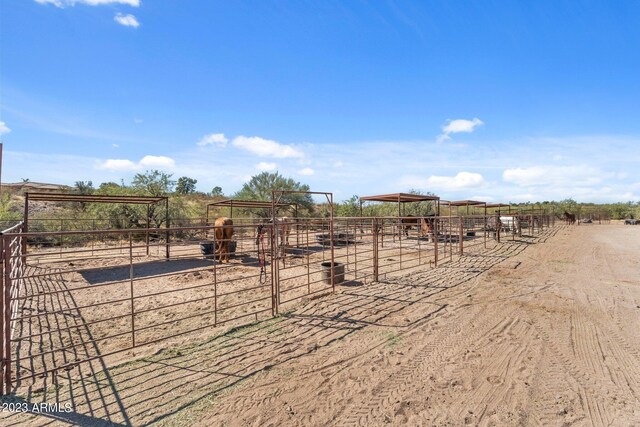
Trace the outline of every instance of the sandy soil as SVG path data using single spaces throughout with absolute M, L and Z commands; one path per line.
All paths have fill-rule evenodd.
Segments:
M 96 362 L 80 368 L 79 375 L 61 377 L 54 388 L 24 391 L 12 402 L 23 403 L 51 402 L 73 403 L 73 413 L 57 412 L 46 416 L 2 413 L 3 425 L 75 423 L 85 425 L 376 425 L 639 425 L 640 417 L 640 228 L 617 225 L 583 225 L 546 231 L 543 236 L 503 242 L 488 251 L 465 256 L 439 267 L 360 286 L 344 286 L 334 295 L 311 301 L 284 315 L 220 334 L 206 341 L 167 350 L 108 369 Z
M 112 245 L 101 244 L 49 249 L 32 248 L 18 312 L 13 345 L 13 369 L 18 387 L 28 386 L 34 377 L 44 387 L 55 379 L 44 376 L 45 370 L 60 369 L 76 374 L 78 364 L 91 358 L 99 358 L 108 366 L 169 347 L 211 338 L 230 326 L 239 326 L 272 316 L 271 285 L 274 263 L 267 262 L 264 279 L 261 283 L 254 237 L 237 238 L 238 250 L 230 263 L 218 264 L 201 257 L 198 240 L 171 247 L 172 261 L 164 260 L 165 246 L 153 246 L 147 257 L 144 244 L 134 243 L 130 260 L 128 242 Z M 302 300 L 331 293 L 331 286 L 324 282 L 320 264 L 330 258 L 329 246 L 318 245 L 313 232 L 290 238 L 302 244 L 290 246 L 284 262 L 278 262 L 280 309 L 287 310 L 298 306 Z M 389 235 L 379 250 L 379 270 L 381 278 L 400 276 L 415 268 L 431 268 L 434 256 L 433 243 L 412 236 L 401 240 Z M 373 249 L 371 233 L 357 234 L 356 244 L 335 246 L 335 260 L 345 264 L 345 279 L 351 286 L 372 281 Z M 467 252 L 483 250 L 483 238 L 475 237 L 464 241 Z M 444 261 L 448 259 L 447 251 L 451 245 L 440 244 L 439 252 Z M 128 280 L 131 272 L 135 281 Z

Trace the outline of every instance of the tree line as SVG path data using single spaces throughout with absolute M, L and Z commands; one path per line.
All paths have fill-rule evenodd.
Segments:
M 169 215 L 172 226 L 201 225 L 207 204 L 214 200 L 221 200 L 226 197 L 221 186 L 214 186 L 210 192 L 206 193 L 196 191 L 197 179 L 184 176 L 174 179 L 173 175 L 159 170 L 149 170 L 135 175 L 130 183 L 105 182 L 94 188 L 92 181 L 77 181 L 71 191 L 86 195 L 171 196 Z M 34 217 L 43 219 L 64 218 L 71 220 L 64 229 L 75 227 L 87 229 L 86 221 L 100 219 L 97 228 L 146 228 L 148 218 L 150 226 L 160 228 L 166 225 L 167 217 L 164 205 L 154 204 L 148 206 L 140 205 L 89 203 L 71 203 L 51 210 L 41 209 L 34 211 Z M 297 206 L 297 212 L 299 217 L 329 217 L 329 205 L 322 201 L 314 202 L 312 196 L 304 193 L 310 190 L 308 185 L 283 176 L 278 173 L 263 172 L 252 177 L 236 192 L 227 197 L 235 199 L 271 202 L 272 190 L 284 190 L 289 192 L 281 195 L 278 202 Z M 580 218 L 611 219 L 640 218 L 640 202 L 626 202 L 603 204 L 579 203 L 571 199 L 566 200 L 511 204 L 516 208 L 526 211 L 533 209 L 544 209 L 547 213 L 561 216 L 565 211 L 576 215 Z M 396 203 L 367 203 L 361 207 L 359 195 L 354 195 L 348 199 L 334 203 L 334 215 L 340 217 L 375 216 L 397 216 L 398 208 Z M 22 211 L 19 200 L 5 194 L 0 201 L 0 227 L 5 227 L 21 219 Z M 436 204 L 431 201 L 405 204 L 401 210 L 401 215 L 424 216 L 435 214 Z M 233 216 L 266 217 L 270 215 L 270 209 L 236 209 Z M 482 207 L 469 209 L 471 214 L 482 214 Z M 212 215 L 227 215 L 225 209 L 216 209 Z M 292 211 L 281 210 L 278 215 L 294 216 Z M 40 226 L 33 225 L 45 231 L 49 228 L 44 220 Z M 429 194 L 414 190 L 409 191 L 414 194 Z M 442 207 L 441 214 L 446 215 L 449 211 Z M 463 216 L 467 211 L 462 207 L 459 211 Z

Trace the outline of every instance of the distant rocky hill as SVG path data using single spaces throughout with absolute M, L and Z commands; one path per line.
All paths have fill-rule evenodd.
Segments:
M 29 182 L 11 183 L 1 183 L 2 191 L 7 193 L 14 194 L 22 194 L 25 192 L 63 192 L 71 190 L 71 186 L 56 184 L 35 182 L 27 181 Z

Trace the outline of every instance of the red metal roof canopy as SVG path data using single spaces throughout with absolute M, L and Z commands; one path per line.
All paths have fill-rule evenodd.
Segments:
M 423 195 L 419 195 L 408 193 L 395 193 L 382 195 L 360 197 L 360 201 L 369 201 L 388 202 L 407 203 L 411 202 L 432 201 L 440 200 L 440 196 Z
M 227 207 L 250 208 L 272 208 L 272 202 L 268 201 L 238 200 L 240 199 L 226 199 L 219 201 L 210 203 L 206 206 L 223 206 Z M 298 205 L 295 203 L 284 203 L 280 202 L 275 204 L 276 207 L 292 207 Z
M 41 201 L 64 202 L 106 203 L 137 204 L 151 204 L 166 200 L 169 198 L 165 196 L 139 196 L 89 195 L 85 195 L 62 193 L 53 193 L 25 192 L 25 198 L 29 201 Z
M 461 200 L 459 201 L 441 201 L 440 203 L 441 205 L 456 206 L 456 207 L 463 206 L 472 206 L 481 205 L 485 206 L 490 206 L 486 204 L 486 202 L 470 200 Z

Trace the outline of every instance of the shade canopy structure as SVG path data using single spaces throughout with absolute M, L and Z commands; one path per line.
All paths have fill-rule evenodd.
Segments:
M 225 199 L 207 204 L 206 218 L 208 224 L 210 209 L 213 207 L 230 207 L 230 217 L 233 218 L 233 208 L 256 209 L 271 209 L 275 206 L 276 208 L 294 208 L 294 216 L 297 217 L 298 213 L 298 203 L 289 203 L 279 202 L 274 204 L 270 201 L 244 200 L 235 199 Z
M 166 258 L 168 259 L 170 254 L 169 233 L 170 224 L 169 209 L 169 197 L 165 196 L 107 195 L 88 195 L 69 193 L 54 193 L 32 192 L 25 192 L 24 217 L 24 233 L 28 232 L 30 202 L 36 201 L 45 202 L 69 202 L 92 203 L 127 204 L 143 205 L 147 205 L 146 228 L 146 248 L 147 256 L 149 253 L 149 238 L 150 218 L 150 206 L 159 203 L 164 202 L 166 219 Z M 26 253 L 26 239 L 24 239 L 23 253 Z
M 458 201 L 440 201 L 440 206 L 449 206 L 449 213 L 451 214 L 452 207 L 456 207 L 456 213 L 459 213 L 459 207 L 466 207 L 466 213 L 469 214 L 469 206 L 483 206 L 485 214 L 486 212 L 486 207 L 487 203 L 482 201 L 468 200 L 460 200 Z
M 493 203 L 491 204 L 487 204 L 486 207 L 488 209 L 497 209 L 499 213 L 501 209 L 502 208 L 508 208 L 507 213 L 511 214 L 511 206 L 510 204 L 498 203 Z
M 375 202 L 385 202 L 398 203 L 398 216 L 401 216 L 401 206 L 406 203 L 412 203 L 426 201 L 436 201 L 436 212 L 439 216 L 440 198 L 441 197 L 433 195 L 423 195 L 408 193 L 394 193 L 388 194 L 359 197 L 361 214 L 362 216 L 362 206 L 364 201 Z
M 153 204 L 169 199 L 165 196 L 127 196 L 105 195 L 87 195 L 60 193 L 25 192 L 25 201 L 40 201 L 63 202 L 105 203 L 132 204 Z
M 458 207 L 463 206 L 468 206 L 487 205 L 487 203 L 486 202 L 470 200 L 461 200 L 459 201 L 441 201 L 441 205 L 445 205 Z

